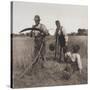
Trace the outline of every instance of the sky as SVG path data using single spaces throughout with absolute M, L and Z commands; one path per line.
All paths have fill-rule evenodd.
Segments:
M 55 22 L 57 20 L 58 20 L 62 23 L 61 24 L 64 28 L 66 32 L 66 33 L 77 32 L 78 28 L 82 28 L 83 30 L 83 28 L 88 29 L 88 6 L 70 5 L 57 4 L 43 3 L 39 3 L 23 2 L 14 2 L 13 5 L 13 31 L 11 32 L 16 33 L 20 33 L 18 32 L 25 28 L 30 27 L 35 24 L 34 21 L 34 17 L 35 15 L 39 15 L 41 19 L 41 23 L 45 25 L 49 31 L 49 32 L 52 36 L 55 32 L 56 27 Z

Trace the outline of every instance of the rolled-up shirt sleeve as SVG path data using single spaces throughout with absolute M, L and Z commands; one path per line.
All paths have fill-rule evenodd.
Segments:
M 68 41 L 68 36 L 66 32 L 65 28 L 62 27 L 63 34 L 65 35 L 65 40 L 67 44 Z

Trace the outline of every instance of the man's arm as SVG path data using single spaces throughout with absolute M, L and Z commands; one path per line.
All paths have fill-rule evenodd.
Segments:
M 62 29 L 63 33 L 65 36 L 66 46 L 68 43 L 68 36 L 66 32 L 65 27 L 64 29 L 62 25 Z
M 81 74 L 82 67 L 82 64 L 81 59 L 79 54 L 77 54 L 77 59 L 78 67 Z

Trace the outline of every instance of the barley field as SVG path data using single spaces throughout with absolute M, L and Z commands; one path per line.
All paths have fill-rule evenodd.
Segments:
M 29 70 L 31 66 L 33 62 L 33 57 L 34 43 L 33 38 L 27 37 L 26 36 L 24 37 L 16 36 L 18 37 L 12 37 L 12 49 L 13 53 L 12 54 L 13 68 L 12 72 L 13 78 L 13 87 L 16 88 L 34 87 L 50 86 L 54 86 L 69 85 L 86 84 L 88 83 L 87 79 L 88 77 L 87 70 L 88 62 L 88 58 L 87 54 L 88 56 L 87 49 L 88 51 L 87 43 L 88 37 L 86 36 L 69 36 L 69 40 L 68 44 L 70 45 L 74 44 L 78 44 L 80 47 L 80 49 L 79 54 L 80 52 L 83 67 L 83 71 L 82 71 L 81 75 L 77 73 L 76 73 L 72 75 L 71 75 L 70 79 L 66 80 L 62 78 L 62 72 L 65 67 L 66 64 L 62 63 L 58 63 L 55 59 L 54 61 L 54 51 L 50 51 L 49 48 L 50 43 L 55 43 L 55 38 L 54 36 L 50 36 L 46 37 L 46 61 L 44 61 L 44 68 L 41 68 L 39 64 L 37 62 L 37 64 L 33 70 L 32 75 L 31 73 L 30 69 L 29 71 L 25 73 L 23 78 L 19 78 L 19 77 L 29 66 Z

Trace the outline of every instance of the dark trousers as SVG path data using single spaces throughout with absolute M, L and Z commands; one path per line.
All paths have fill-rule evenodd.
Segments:
M 38 57 L 36 58 L 38 59 L 36 59 L 32 65 L 33 67 L 38 61 L 39 63 L 39 59 L 42 60 L 42 65 L 45 59 L 46 49 L 45 37 L 44 39 L 40 37 L 37 38 L 35 38 L 34 43 L 35 41 L 34 50 L 34 58 Z M 38 54 L 39 52 L 41 54 L 38 55 Z M 39 55 L 37 56 L 39 57 L 36 56 Z

